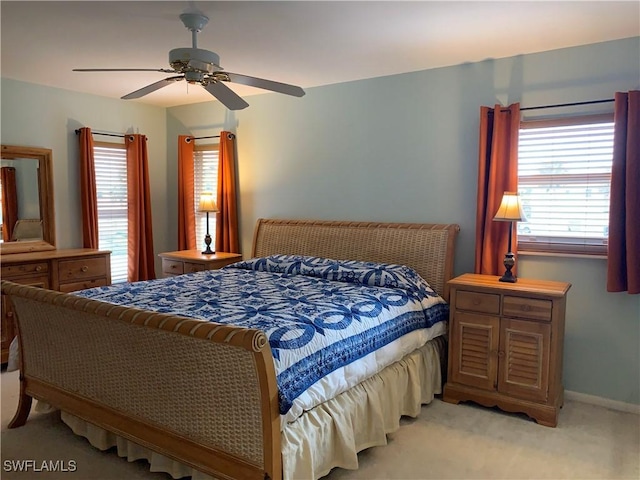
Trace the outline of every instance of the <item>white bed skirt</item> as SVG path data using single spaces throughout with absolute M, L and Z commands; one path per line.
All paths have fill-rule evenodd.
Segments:
M 339 467 L 350 469 L 358 469 L 358 452 L 369 447 L 387 444 L 386 435 L 398 430 L 402 415 L 417 417 L 422 405 L 432 402 L 435 394 L 441 393 L 441 373 L 440 350 L 443 340 L 435 339 L 351 389 L 303 414 L 300 418 L 286 426 L 282 432 L 283 476 L 284 480 L 299 479 L 316 479 L 328 474 L 332 468 Z M 94 447 L 103 450 L 116 447 L 118 455 L 132 461 L 143 459 L 148 461 L 152 472 L 166 472 L 176 479 L 189 476 L 194 480 L 213 480 L 209 476 L 82 420 L 62 411 L 62 419 L 76 434 L 87 438 Z

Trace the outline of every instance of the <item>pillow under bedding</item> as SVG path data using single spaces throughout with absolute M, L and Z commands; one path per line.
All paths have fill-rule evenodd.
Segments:
M 310 256 L 278 254 L 235 263 L 224 268 L 237 268 L 275 273 L 279 273 L 283 275 L 302 275 L 311 276 L 328 280 L 372 286 L 401 289 L 424 296 L 434 297 L 438 296 L 428 283 L 413 269 L 404 265 L 348 260 L 337 260 Z

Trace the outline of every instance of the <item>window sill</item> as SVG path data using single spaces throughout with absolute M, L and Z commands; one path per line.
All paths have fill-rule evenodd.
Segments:
M 606 260 L 608 255 L 604 254 L 590 254 L 568 253 L 549 252 L 533 251 L 518 251 L 516 256 L 538 256 L 551 257 L 578 258 L 593 259 Z

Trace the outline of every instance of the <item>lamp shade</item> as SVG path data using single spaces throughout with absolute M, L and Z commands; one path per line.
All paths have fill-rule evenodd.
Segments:
M 500 205 L 493 219 L 495 221 L 506 221 L 510 222 L 517 221 L 527 221 L 523 211 L 519 195 L 515 192 L 505 192 Z
M 199 206 L 199 211 L 204 212 L 219 212 L 214 198 L 214 194 L 211 192 L 203 192 L 200 197 Z

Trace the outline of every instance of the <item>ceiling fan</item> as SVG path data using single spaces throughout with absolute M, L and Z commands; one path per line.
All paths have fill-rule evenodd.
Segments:
M 248 103 L 222 82 L 233 82 L 302 98 L 305 94 L 303 89 L 297 86 L 225 71 L 220 65 L 220 59 L 216 53 L 206 50 L 197 48 L 197 34 L 208 22 L 208 17 L 200 13 L 182 13 L 180 18 L 187 29 L 192 32 L 192 48 L 176 48 L 169 52 L 169 63 L 173 69 L 72 69 L 78 72 L 154 71 L 174 74 L 174 75 L 153 83 L 120 98 L 125 99 L 136 99 L 158 90 L 175 82 L 185 80 L 191 84 L 200 84 L 212 95 L 230 110 L 239 110 L 247 107 Z

